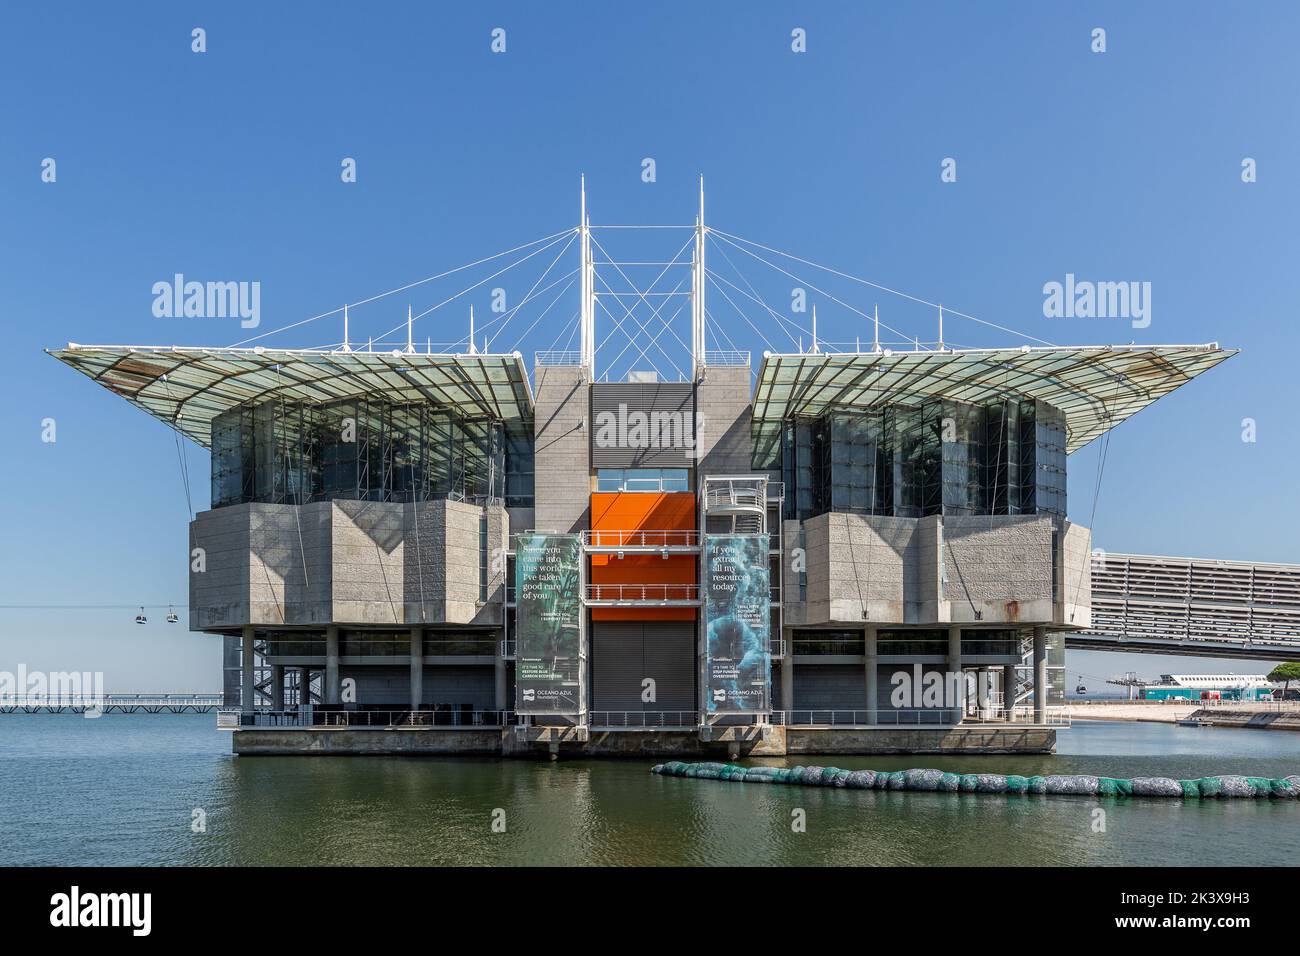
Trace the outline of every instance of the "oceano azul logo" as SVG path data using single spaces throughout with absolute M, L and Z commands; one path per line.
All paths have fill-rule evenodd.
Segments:
M 691 412 L 677 410 L 669 411 L 656 410 L 648 412 L 637 410 L 629 411 L 627 403 L 619 403 L 617 411 L 601 410 L 595 417 L 594 444 L 602 448 L 638 448 L 645 449 L 680 448 L 688 450 L 688 458 L 694 451 L 698 442 L 697 430 L 702 433 L 704 425 L 703 417 L 696 418 Z
M 177 273 L 171 282 L 160 281 L 153 284 L 153 316 L 160 318 L 216 318 L 239 317 L 242 328 L 254 328 L 260 324 L 260 281 L 241 281 L 213 282 L 186 281 L 182 274 Z
M 133 935 L 139 937 L 148 936 L 151 931 L 151 893 L 82 893 L 77 885 L 73 885 L 68 893 L 56 893 L 51 898 L 50 925 L 59 928 L 96 927 L 130 927 Z
M 1130 319 L 1133 328 L 1147 328 L 1151 321 L 1151 283 L 1147 281 L 1094 282 L 1089 280 L 1076 280 L 1074 273 L 1067 273 L 1064 282 L 1050 281 L 1043 285 L 1044 304 L 1043 313 L 1046 318 L 1109 318 Z

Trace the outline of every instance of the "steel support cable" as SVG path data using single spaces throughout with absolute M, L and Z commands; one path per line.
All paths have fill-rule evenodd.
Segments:
M 712 328 L 716 334 L 725 339 L 733 352 L 740 353 L 745 350 L 739 349 L 726 330 L 725 326 L 714 317 L 706 307 L 704 311 L 706 323 L 706 328 Z M 756 381 L 756 373 L 751 364 L 748 369 L 751 378 L 751 382 Z
M 796 339 L 794 335 L 784 327 L 788 325 L 792 327 L 802 335 L 808 331 L 773 310 L 759 299 L 753 297 L 722 275 L 711 269 L 706 268 L 706 276 L 714 280 L 714 284 L 733 306 L 745 317 L 743 312 L 739 308 L 720 286 L 718 282 L 724 282 L 739 294 L 745 296 L 763 307 L 771 315 L 779 321 L 778 327 L 798 348 L 802 348 L 801 339 Z M 755 327 L 750 322 L 751 328 Z M 766 336 L 763 341 L 767 342 Z
M 615 316 L 603 303 L 597 300 L 596 304 L 616 323 L 614 331 L 622 331 L 638 351 L 641 357 L 651 364 L 656 374 L 664 377 L 663 372 L 654 361 L 641 346 L 637 344 L 634 336 L 622 328 L 622 320 Z M 669 361 L 678 375 L 683 374 L 679 366 L 668 356 Z M 658 346 L 653 339 L 649 345 L 658 347 L 660 351 L 667 355 L 662 346 Z
M 717 275 L 710 270 L 706 269 L 706 278 L 713 278 L 715 287 L 733 308 L 766 345 L 769 351 L 776 352 L 776 348 L 766 336 L 748 317 L 717 282 Z M 786 332 L 787 336 L 794 342 L 793 336 Z M 784 327 L 778 326 L 784 331 Z
M 1055 347 L 1053 343 L 1043 340 L 1020 331 L 999 325 L 977 317 L 907 293 L 820 264 L 742 237 L 711 228 L 710 231 L 730 240 L 738 240 L 775 254 L 888 293 L 934 308 L 944 308 L 945 314 L 950 314 L 1051 347 Z
M 177 419 L 173 418 L 172 431 L 178 458 L 178 464 L 190 520 L 194 519 L 194 511 L 192 506 L 191 489 L 188 471 L 188 465 L 184 455 L 180 440 L 181 432 L 173 423 Z M 161 377 L 169 400 L 175 403 L 175 398 L 171 391 L 167 375 L 163 373 Z M 179 403 L 177 407 L 179 412 Z
M 507 272 L 558 243 L 565 233 L 561 233 L 559 237 L 538 248 L 478 281 L 468 286 L 457 293 L 439 302 L 433 306 L 411 317 L 408 321 L 412 323 L 422 318 L 467 294 L 477 288 Z M 385 336 L 401 331 L 408 323 L 404 322 L 377 336 L 382 340 Z
M 648 308 L 653 308 L 645 297 L 645 293 L 641 292 L 613 258 L 593 236 L 590 241 L 599 251 L 603 253 L 623 279 L 628 285 L 632 292 L 637 295 Z M 650 283 L 647 287 L 646 292 L 650 292 L 663 278 L 674 264 L 679 264 L 679 260 L 683 252 L 694 243 L 694 237 L 692 237 L 676 252 L 668 264 L 663 267 L 658 275 Z M 689 351 L 690 347 L 666 323 L 666 326 L 677 339 L 680 344 Z M 601 280 L 607 289 L 610 293 L 616 293 L 608 282 L 602 278 Z M 593 275 L 599 275 L 593 267 Z M 628 314 L 631 315 L 631 310 L 628 310 Z M 619 304 L 622 308 L 622 303 L 620 300 Z M 680 288 L 680 282 L 677 288 Z
M 629 335 L 629 342 L 625 344 L 618 354 L 608 364 L 610 368 L 615 367 L 619 361 L 629 348 L 635 345 L 635 341 Z M 670 322 L 674 321 L 685 307 L 685 302 L 666 320 Z
M 1114 426 L 1106 430 L 1099 447 L 1098 464 L 1094 488 L 1094 493 L 1089 522 L 1089 534 L 1095 526 L 1095 517 L 1097 510 L 1109 445 Z M 1085 570 L 1090 571 L 1091 555 L 1087 559 L 1081 560 L 1079 572 L 1076 577 L 1075 598 L 1076 604 L 1081 588 L 1083 575 Z M 1112 397 L 1112 406 L 1117 401 L 1120 387 L 1123 383 L 1123 375 L 1116 373 L 1116 387 Z M 1108 406 L 1105 417 L 1108 422 L 1113 417 Z M 1064 540 L 1061 546 L 1064 550 Z M 1070 620 L 1073 621 L 1073 613 Z
M 725 340 L 732 352 L 739 352 L 744 351 L 737 347 L 735 343 L 727 332 L 724 326 L 714 318 L 706 307 L 704 311 L 706 322 L 706 327 L 714 329 L 717 336 Z
M 719 233 L 722 238 L 741 251 L 779 272 L 808 286 L 836 303 L 866 319 L 877 321 L 876 315 L 869 315 L 805 279 L 777 265 L 730 240 L 725 233 Z M 905 333 L 881 322 L 882 326 L 897 334 L 906 338 Z M 817 266 L 810 262 L 806 264 Z
M 631 338 L 636 338 L 624 328 L 626 320 L 631 319 L 641 333 L 645 333 L 650 339 L 649 345 L 658 349 L 668 360 L 679 374 L 684 374 L 676 362 L 663 346 L 658 343 L 658 337 L 662 334 L 663 328 L 651 336 L 650 332 L 650 324 L 656 320 L 664 321 L 661 315 L 669 300 L 666 296 L 663 303 L 658 306 L 650 306 L 651 316 L 644 324 L 634 315 L 634 308 L 629 308 L 616 298 L 617 305 L 624 310 L 624 317 L 618 318 L 601 299 L 594 299 L 616 323 L 616 329 L 622 331 Z M 612 290 L 607 280 L 597 273 L 592 273 L 606 288 Z M 646 352 L 637 345 L 638 350 L 648 359 Z M 677 290 L 685 280 L 684 276 L 679 282 Z M 670 328 L 669 322 L 665 322 L 664 328 Z
M 118 610 L 138 608 L 155 609 L 180 607 L 187 608 L 188 603 L 171 602 L 163 604 L 145 605 L 132 604 L 0 604 L 0 609 L 7 610 Z
M 728 254 L 724 245 L 717 243 L 713 243 L 712 248 L 719 252 L 737 275 L 749 289 L 752 294 L 750 297 L 781 322 L 791 325 L 802 335 L 806 331 L 796 323 L 777 312 L 770 307 L 758 292 L 745 274 L 735 263 Z M 715 281 L 722 276 L 715 273 Z M 742 291 L 733 285 L 737 292 Z
M 509 350 L 511 352 L 517 351 L 519 346 L 524 340 L 567 292 L 571 287 L 576 278 L 572 273 L 568 276 L 569 281 L 556 297 L 552 300 L 533 322 L 516 340 Z
M 665 320 L 662 318 L 661 311 L 668 305 L 668 300 L 666 297 L 664 301 L 660 306 L 651 309 L 651 318 L 647 321 L 646 325 L 641 328 L 648 333 L 648 328 L 651 321 L 658 319 L 665 322 L 665 325 L 669 325 L 674 321 L 684 308 L 686 303 L 679 306 L 675 312 Z M 629 311 L 628 314 L 622 319 L 617 320 L 616 331 L 624 331 L 624 335 L 628 335 L 629 343 L 623 347 L 615 358 L 608 365 L 613 368 L 631 346 L 635 346 L 640 348 L 636 341 L 635 337 L 628 334 L 622 327 L 626 318 L 631 315 Z M 658 345 L 658 335 L 651 338 L 651 344 L 654 344 L 662 352 L 666 355 L 668 354 L 662 347 Z M 608 339 L 596 348 L 596 355 L 609 341 Z M 672 291 L 677 291 L 685 281 L 684 277 Z M 602 304 L 602 308 L 606 308 L 607 313 L 610 310 Z M 670 355 L 668 360 L 672 361 Z
M 562 236 L 575 230 L 571 228 L 515 247 L 504 251 L 446 271 L 420 279 L 402 286 L 353 303 L 349 303 L 348 308 L 370 303 L 384 297 L 402 292 L 420 285 L 476 266 L 530 247 Z M 343 312 L 343 306 L 329 311 L 240 341 L 228 347 L 233 348 L 337 314 Z
M 503 332 L 505 328 L 522 307 L 533 298 L 534 293 L 571 246 L 578 236 L 575 232 L 566 242 L 555 257 L 533 284 L 518 304 L 495 318 L 484 324 L 483 328 L 484 332 L 500 319 L 501 325 L 492 332 L 491 337 L 485 336 L 485 352 L 490 348 L 490 342 Z M 580 271 L 580 267 L 576 267 L 571 272 L 557 280 L 557 282 L 575 275 Z M 545 294 L 543 289 L 538 295 Z

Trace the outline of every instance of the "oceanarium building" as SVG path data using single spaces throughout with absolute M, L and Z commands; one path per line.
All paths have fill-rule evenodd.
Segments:
M 691 373 L 678 382 L 640 371 L 621 381 L 597 380 L 587 232 L 583 228 L 583 299 L 578 350 L 520 355 L 397 350 L 146 347 L 68 346 L 51 354 L 211 451 L 211 506 L 189 524 L 189 628 L 223 641 L 225 712 L 235 752 L 727 755 L 1048 750 L 1055 745 L 1065 634 L 1091 626 L 1090 530 L 1067 517 L 1067 456 L 1233 353 L 1212 345 L 823 351 L 750 354 L 705 349 L 702 302 L 692 301 Z

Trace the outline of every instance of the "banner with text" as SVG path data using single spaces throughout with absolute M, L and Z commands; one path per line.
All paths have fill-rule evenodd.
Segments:
M 523 715 L 578 715 L 581 707 L 581 575 L 582 549 L 580 536 L 569 534 L 520 534 L 516 540 L 516 589 L 517 617 L 516 713 Z
M 771 618 L 770 598 L 769 535 L 706 536 L 704 547 L 704 586 L 703 607 L 707 638 L 707 709 L 709 713 L 769 713 L 771 708 L 770 641 Z

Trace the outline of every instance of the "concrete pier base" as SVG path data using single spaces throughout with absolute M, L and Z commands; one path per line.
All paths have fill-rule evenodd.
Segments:
M 820 728 L 752 727 L 714 728 L 715 734 L 703 735 L 696 729 L 666 730 L 606 730 L 570 727 L 490 728 L 243 728 L 233 731 L 233 752 L 240 756 L 305 754 L 370 755 L 491 755 L 516 758 L 664 757 L 710 759 L 733 759 L 819 754 L 963 754 L 1052 753 L 1056 745 L 1055 727 L 996 724 L 922 728 L 863 727 L 857 728 Z

